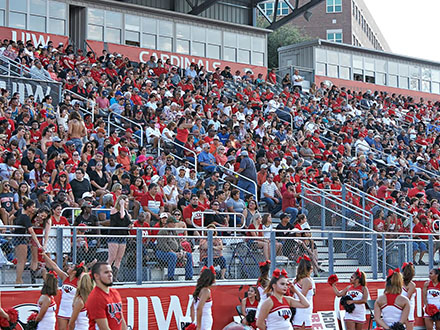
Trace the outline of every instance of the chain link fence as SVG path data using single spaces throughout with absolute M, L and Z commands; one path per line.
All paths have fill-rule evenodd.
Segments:
M 401 267 L 403 262 L 416 260 L 417 274 L 426 274 L 433 265 L 440 243 L 437 234 L 428 235 L 428 239 L 411 238 L 411 234 L 382 233 L 362 231 L 320 230 L 313 229 L 300 231 L 254 230 L 237 229 L 233 234 L 227 228 L 205 229 L 196 232 L 192 229 L 167 227 L 123 228 L 95 227 L 78 226 L 74 227 L 55 227 L 50 230 L 46 245 L 43 230 L 38 235 L 39 243 L 43 245 L 47 254 L 62 268 L 66 269 L 70 263 L 79 263 L 83 261 L 90 267 L 95 261 L 107 261 L 112 265 L 115 281 L 122 283 L 133 283 L 140 284 L 155 281 L 175 281 L 196 280 L 203 266 L 215 265 L 218 280 L 229 279 L 256 279 L 260 275 L 259 264 L 270 258 L 272 269 L 285 268 L 291 277 L 296 273 L 297 259 L 304 255 L 311 257 L 314 277 L 325 277 L 336 272 L 340 278 L 349 278 L 356 268 L 366 272 L 368 279 L 384 278 L 389 268 Z M 15 235 L 8 233 L 9 229 L 0 236 L 1 249 L 0 258 L 0 285 L 14 286 L 21 262 L 17 247 L 22 248 L 24 252 L 24 266 L 22 278 L 24 285 L 35 284 L 42 284 L 41 271 L 45 266 L 37 245 L 29 235 Z

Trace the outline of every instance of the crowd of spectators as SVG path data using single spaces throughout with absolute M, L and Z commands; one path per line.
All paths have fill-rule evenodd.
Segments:
M 38 101 L 31 95 L 25 96 L 2 89 L 0 100 L 0 149 L 2 160 L 0 167 L 0 216 L 4 225 L 13 225 L 27 200 L 35 200 L 37 209 L 48 208 L 53 210 L 49 225 L 71 224 L 78 226 L 109 226 L 125 227 L 129 223 L 141 227 L 159 227 L 150 233 L 159 232 L 161 227 L 191 228 L 190 234 L 200 234 L 199 226 L 207 226 L 270 229 L 273 216 L 281 219 L 279 227 L 285 231 L 276 245 L 277 253 L 293 258 L 303 249 L 313 249 L 313 245 L 286 246 L 287 236 L 304 235 L 295 231 L 307 230 L 307 209 L 301 207 L 301 182 L 329 189 L 339 196 L 343 184 L 348 184 L 382 200 L 393 208 L 399 208 L 413 214 L 414 231 L 426 233 L 432 229 L 431 223 L 439 218 L 440 184 L 439 178 L 440 136 L 436 123 L 439 117 L 439 103 L 382 92 L 358 92 L 323 84 L 303 89 L 301 76 L 296 71 L 293 80 L 286 76 L 281 85 L 276 84 L 275 70 L 270 71 L 266 78 L 248 71 L 231 73 L 229 66 L 210 72 L 194 63 L 184 70 L 173 65 L 170 61 L 151 57 L 147 63 L 135 63 L 120 54 L 103 51 L 100 55 L 60 44 L 35 47 L 30 43 L 3 40 L 0 54 L 28 68 L 32 78 L 45 77 L 61 83 L 64 91 L 69 90 L 59 104 L 53 104 L 50 95 Z M 180 240 L 150 240 L 144 244 L 156 248 L 156 257 L 168 261 L 169 279 L 174 279 L 172 270 L 178 263 L 191 264 L 192 241 Z M 397 215 L 386 210 L 375 217 L 374 228 L 378 231 L 409 232 L 411 224 L 402 222 Z M 248 233 L 248 241 L 260 248 L 266 258 L 271 254 L 265 231 Z M 93 252 L 101 242 L 89 239 L 77 243 L 88 262 L 93 262 Z M 119 268 L 125 240 L 112 239 L 111 263 Z M 82 212 L 71 221 L 60 220 L 60 210 L 66 207 L 80 207 Z M 122 129 L 107 130 L 108 113 L 116 113 L 115 120 Z M 221 251 L 215 255 L 217 264 L 225 269 Z M 362 207 L 359 197 L 347 195 L 352 203 Z M 127 215 L 122 215 L 120 200 L 126 201 Z M 426 245 L 415 243 L 416 253 L 426 249 Z M 223 212 L 241 213 L 243 217 L 226 216 Z M 206 210 L 212 212 L 202 217 L 195 212 Z M 192 277 L 192 267 L 187 266 L 187 279 Z M 95 103 L 94 123 L 89 112 Z M 373 213 L 374 201 L 365 206 Z M 112 209 L 108 211 L 92 212 L 94 208 Z M 265 212 L 261 213 L 260 201 L 265 203 Z M 206 253 L 202 253 L 201 262 L 206 262 Z M 86 233 L 93 234 L 99 231 L 88 229 Z

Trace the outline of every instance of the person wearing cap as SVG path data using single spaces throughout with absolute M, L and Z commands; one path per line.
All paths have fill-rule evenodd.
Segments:
M 169 167 L 171 168 L 171 173 L 173 176 L 177 176 L 178 174 L 178 172 L 175 166 L 174 167 L 174 162 L 175 160 L 173 155 L 169 154 L 166 157 L 166 163 L 162 165 L 159 169 L 158 173 L 160 176 L 164 176 L 166 168 Z
M 122 165 L 126 171 L 130 171 L 131 163 L 130 155 L 130 151 L 128 147 L 119 147 L 118 150 L 118 157 L 117 155 L 116 161 L 117 163 Z
M 419 194 L 422 194 L 423 200 L 426 201 L 425 185 L 424 181 L 420 180 L 415 184 L 415 187 L 409 190 L 407 194 L 408 198 L 412 198 Z
M 240 174 L 237 185 L 240 189 L 240 195 L 241 199 L 244 199 L 244 192 L 252 194 L 256 196 L 257 191 L 255 189 L 255 184 L 257 181 L 257 174 L 256 167 L 254 161 L 250 158 L 247 150 L 243 150 L 240 154 L 240 166 L 237 172 Z
M 426 192 L 426 196 L 428 200 L 428 201 L 432 202 L 432 200 L 438 200 L 436 201 L 440 202 L 440 183 L 439 181 L 435 181 L 432 186 L 434 188 L 427 189 Z
M 178 261 L 185 262 L 185 280 L 192 280 L 193 274 L 193 265 L 192 254 L 184 250 L 181 246 L 180 239 L 176 238 L 177 233 L 173 229 L 175 228 L 177 220 L 171 217 L 169 217 L 167 213 L 160 213 L 160 219 L 166 218 L 166 223 L 164 228 L 158 232 L 157 244 L 156 257 L 167 264 L 167 275 L 169 281 L 175 281 L 175 268 Z

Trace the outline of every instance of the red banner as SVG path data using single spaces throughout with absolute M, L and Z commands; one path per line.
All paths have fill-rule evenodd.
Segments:
M 3 27 L 0 27 L 0 39 L 3 40 L 5 39 L 17 41 L 21 40 L 22 42 L 31 41 L 36 48 L 40 44 L 46 47 L 49 41 L 53 41 L 55 49 L 59 43 L 63 43 L 65 47 L 68 42 L 69 38 L 67 36 L 51 34 L 32 31 Z
M 231 72 L 235 73 L 236 70 L 240 70 L 243 76 L 246 70 L 250 70 L 255 74 L 262 73 L 265 79 L 267 71 L 266 67 L 238 63 L 189 55 L 142 48 L 138 47 L 107 43 L 106 49 L 111 53 L 116 52 L 128 57 L 133 61 L 138 62 L 147 62 L 150 58 L 150 56 L 154 56 L 158 59 L 159 57 L 164 63 L 167 59 L 171 59 L 171 64 L 182 68 L 188 68 L 192 61 L 200 66 L 204 66 L 208 71 L 213 72 L 218 67 L 223 69 L 226 65 L 231 67 Z M 87 40 L 87 42 L 93 51 L 97 52 L 97 55 L 100 56 L 100 52 L 104 49 L 104 43 L 97 41 Z
M 123 309 L 127 323 L 137 330 L 158 329 L 162 330 L 177 329 L 177 321 L 190 315 L 190 305 L 194 286 L 183 286 L 163 284 L 159 286 L 123 287 L 118 288 L 123 301 Z M 239 298 L 243 298 L 248 286 L 238 285 L 226 285 L 218 284 L 212 288 L 213 305 L 214 329 L 219 330 L 231 322 L 237 314 L 235 308 L 240 303 Z M 1 306 L 5 308 L 14 307 L 19 311 L 19 319 L 24 324 L 31 312 L 38 310 L 36 303 L 40 295 L 39 290 L 13 290 L 1 292 Z M 337 311 L 339 307 L 331 287 L 326 283 L 321 283 L 316 284 L 316 294 L 314 298 L 314 312 Z M 416 319 L 415 326 L 423 326 L 421 291 L 424 282 L 417 280 L 416 313 Z M 370 299 L 376 299 L 378 295 L 382 294 L 385 285 L 383 281 L 368 282 L 368 287 L 370 294 Z M 314 315 L 314 330 L 323 329 L 322 313 Z M 339 283 L 338 286 L 341 290 L 347 283 Z M 57 303 L 61 297 L 57 295 Z
M 371 83 L 363 82 L 359 81 L 347 80 L 322 76 L 315 75 L 315 82 L 319 87 L 319 83 L 328 81 L 340 88 L 344 87 L 351 90 L 359 92 L 365 92 L 369 90 L 373 92 L 378 91 L 382 91 L 386 92 L 390 95 L 394 93 L 398 95 L 409 96 L 413 97 L 415 101 L 419 101 L 420 98 L 424 98 L 426 100 L 436 101 L 440 101 L 440 95 L 424 92 L 404 89 L 391 87 L 387 86 L 382 86 Z

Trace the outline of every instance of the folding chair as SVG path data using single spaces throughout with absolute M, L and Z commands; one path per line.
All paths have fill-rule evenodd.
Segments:
M 370 319 L 369 321 L 368 330 L 370 330 L 372 325 L 374 321 L 374 308 L 375 300 L 367 300 L 367 301 L 366 305 L 370 313 Z

